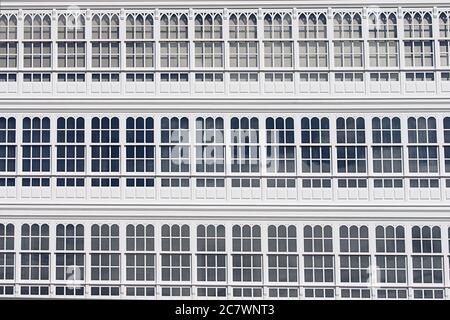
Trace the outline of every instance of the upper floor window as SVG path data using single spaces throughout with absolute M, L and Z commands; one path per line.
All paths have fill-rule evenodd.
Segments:
M 165 14 L 161 16 L 160 25 L 161 39 L 188 39 L 188 20 L 185 14 L 173 14 L 171 15 Z
M 92 19 L 92 39 L 119 39 L 119 17 L 115 14 L 110 14 L 112 15 L 106 14 L 101 15 L 99 14 L 95 14 Z
M 126 22 L 126 39 L 133 39 L 137 40 L 142 39 L 152 39 L 154 30 L 154 24 L 152 16 L 148 14 L 149 15 L 136 14 L 138 15 L 132 14 L 128 14 Z
M 440 37 L 446 38 L 450 37 L 450 21 L 449 14 L 443 13 L 442 12 L 439 18 L 439 32 Z
M 231 172 L 259 172 L 259 157 L 260 159 L 259 150 L 259 123 L 257 117 L 249 118 L 245 117 L 241 118 L 233 117 L 231 120 L 231 162 Z
M 58 39 L 65 39 L 69 40 L 80 39 L 85 39 L 85 19 L 83 15 L 74 16 L 70 14 L 68 15 L 60 15 L 58 19 Z
M 218 14 L 214 15 L 210 14 L 203 15 L 198 13 L 195 19 L 195 39 L 222 39 L 222 29 L 223 29 L 221 16 Z
M 308 15 L 306 14 L 301 14 L 299 17 L 299 38 L 302 39 L 310 38 L 317 39 L 323 39 L 327 37 L 327 20 L 325 14 L 321 14 L 317 15 L 312 13 Z
M 1 15 L 0 18 L 0 40 L 13 39 L 17 39 L 17 20 L 16 16 L 12 15 L 9 16 L 5 15 Z
M 219 117 L 215 119 L 211 117 L 203 118 L 199 116 L 196 120 L 196 172 L 224 172 L 225 155 L 224 136 L 224 123 L 223 118 Z
M 275 118 L 270 117 L 266 119 L 266 130 L 267 142 L 266 155 L 267 159 L 266 166 L 268 172 L 277 173 L 292 173 L 296 171 L 296 167 L 295 165 L 296 161 L 295 150 L 296 152 L 294 137 L 294 119 L 289 117 L 285 119 L 281 117 Z
M 190 155 L 189 148 L 189 120 L 185 117 L 180 118 L 174 117 L 171 118 L 165 117 L 161 119 L 161 145 L 160 149 L 161 153 L 161 172 L 189 172 L 190 168 L 190 163 L 189 159 Z
M 337 13 L 334 17 L 334 37 L 340 39 L 345 38 L 347 39 L 362 38 L 362 22 L 361 17 L 359 13 Z
M 266 14 L 264 20 L 264 38 L 271 39 L 292 38 L 292 20 L 289 14 L 285 13 L 286 14 L 274 14 L 276 15 Z
M 428 38 L 432 37 L 432 18 L 430 13 L 418 13 L 420 12 L 414 14 L 410 13 L 406 13 L 404 17 L 404 36 L 407 38 Z
M 397 38 L 397 19 L 394 13 L 382 13 L 378 15 L 374 13 L 369 15 L 369 38 Z
M 336 120 L 337 128 L 337 143 L 341 145 L 337 147 L 337 158 L 338 172 L 349 173 L 361 173 L 366 172 L 366 155 L 365 136 L 365 126 L 364 119 L 360 117 L 355 119 L 351 117 L 345 119 L 341 117 Z
M 28 40 L 29 38 L 34 40 L 39 39 L 51 39 L 51 19 L 49 15 L 41 15 L 37 14 L 35 15 L 26 15 L 24 21 L 24 38 Z
M 229 30 L 231 39 L 257 39 L 257 19 L 255 14 L 247 14 L 243 13 L 241 14 L 231 14 L 229 21 Z

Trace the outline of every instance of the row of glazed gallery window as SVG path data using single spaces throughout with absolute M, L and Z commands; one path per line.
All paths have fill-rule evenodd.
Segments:
M 370 173 L 402 177 L 406 173 L 436 176 L 450 172 L 450 117 L 336 117 L 233 117 L 229 118 L 176 116 L 170 117 L 74 117 L 42 117 L 0 117 L 0 172 L 6 175 L 18 172 L 27 175 L 55 172 L 66 176 L 91 172 L 95 174 L 114 174 L 175 173 L 183 175 L 192 172 L 200 174 L 257 174 L 314 175 L 349 174 L 366 176 Z
M 59 14 L 57 26 L 52 24 L 51 15 L 46 13 L 25 13 L 23 21 L 23 33 L 18 41 L 18 20 L 15 12 L 0 15 L 0 68 L 17 68 L 19 56 L 23 56 L 21 63 L 26 68 L 51 68 L 55 63 L 58 68 L 85 68 L 89 65 L 94 68 L 120 68 L 122 59 L 127 68 L 153 68 L 157 66 L 171 68 L 197 67 L 202 68 L 224 68 L 226 59 L 230 66 L 242 68 L 257 67 L 262 63 L 265 67 L 294 68 L 294 56 L 299 56 L 298 66 L 303 68 L 334 67 L 364 67 L 364 54 L 370 55 L 368 64 L 372 67 L 393 67 L 406 66 L 415 67 L 450 66 L 449 48 L 450 26 L 449 13 L 445 11 L 439 14 L 439 29 L 434 30 L 432 12 L 406 12 L 401 20 L 403 27 L 399 28 L 396 13 L 390 10 L 386 12 L 369 14 L 368 43 L 363 42 L 365 25 L 359 12 L 335 12 L 331 26 L 331 32 L 327 30 L 328 19 L 325 13 L 301 13 L 298 17 L 298 25 L 295 33 L 292 19 L 288 12 L 268 13 L 264 16 L 263 36 L 258 31 L 257 14 L 250 12 L 232 13 L 229 20 L 229 52 L 225 58 L 224 26 L 221 14 L 196 14 L 193 38 L 189 34 L 189 19 L 184 12 L 161 14 L 158 39 L 154 37 L 154 22 L 152 13 L 131 13 L 127 15 L 125 44 L 122 49 L 118 13 L 93 13 L 91 23 L 92 31 L 87 38 L 84 12 Z M 52 27 L 57 29 L 56 45 L 52 45 Z M 332 35 L 334 42 L 329 44 L 328 32 Z M 259 51 L 264 52 L 264 59 L 259 60 Z M 442 41 L 436 44 L 433 39 L 435 35 Z M 57 55 L 55 62 L 52 61 L 52 51 Z M 189 55 L 194 55 L 193 63 L 189 61 Z M 190 39 L 197 41 L 192 45 L 188 44 Z M 258 38 L 264 41 L 260 48 Z M 400 45 L 404 54 L 400 57 Z M 299 40 L 297 48 L 293 41 Z M 155 46 L 155 40 L 159 40 L 159 45 Z M 161 56 L 156 58 L 155 51 Z M 87 59 L 88 51 L 92 56 Z
M 203 225 L 173 224 L 29 224 L 16 224 L 6 223 L 0 225 L 0 293 L 4 295 L 49 295 L 49 285 L 55 285 L 54 295 L 85 295 L 84 289 L 90 286 L 90 296 L 110 295 L 119 296 L 119 286 L 126 286 L 127 296 L 133 287 L 137 296 L 155 295 L 154 286 L 161 286 L 161 296 L 191 296 L 191 285 L 198 286 L 197 296 L 211 296 L 214 289 L 201 289 L 202 286 L 225 287 L 231 283 L 233 287 L 269 286 L 269 297 L 278 286 L 291 293 L 284 297 L 295 297 L 296 286 L 302 285 L 305 289 L 305 297 L 311 297 L 312 292 L 323 290 L 323 298 L 334 298 L 336 287 L 340 288 L 341 298 L 370 298 L 375 290 L 385 288 L 387 299 L 396 292 L 396 298 L 408 298 L 407 289 L 413 290 L 413 297 L 421 298 L 443 298 L 449 277 L 448 243 L 450 234 L 450 227 L 441 225 L 342 225 L 246 224 L 207 224 Z M 165 287 L 179 287 L 171 293 Z M 249 297 L 261 297 L 261 293 L 255 293 Z M 21 290 L 11 291 L 15 284 Z M 232 296 L 239 296 L 234 287 Z M 214 293 L 223 296 L 217 292 L 226 292 L 222 288 Z M 310 287 L 323 287 L 311 291 Z M 378 290 L 377 297 L 382 295 Z

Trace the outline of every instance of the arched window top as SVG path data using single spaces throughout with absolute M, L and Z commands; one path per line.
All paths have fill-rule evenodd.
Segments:
M 360 13 L 336 13 L 333 20 L 334 26 L 334 34 L 335 38 L 343 38 L 347 39 L 358 38 L 362 38 L 362 26 L 361 17 Z
M 220 39 L 224 36 L 222 35 L 223 23 L 220 14 L 214 14 L 204 13 L 206 14 L 198 13 L 195 18 L 195 38 L 200 39 Z
M 264 18 L 264 37 L 270 39 L 292 38 L 292 21 L 291 17 L 288 13 L 278 14 L 280 13 L 272 14 L 267 13 Z
M 255 13 L 234 13 L 230 15 L 229 24 L 229 33 L 231 39 L 257 39 L 257 19 Z
M 70 14 L 61 14 L 58 19 L 58 39 L 85 39 L 85 17 L 81 14 L 76 15 Z
M 111 14 L 105 13 L 103 14 L 94 14 L 92 20 L 92 39 L 119 39 L 119 18 L 117 14 Z
M 44 39 L 46 40 L 51 38 L 51 17 L 47 14 L 27 14 L 24 19 L 24 39 Z
M 372 38 L 396 38 L 398 33 L 397 32 L 397 18 L 395 13 L 383 12 L 379 14 L 375 13 L 369 13 L 369 36 Z
M 0 39 L 17 39 L 17 19 L 15 15 L 0 15 Z
M 171 14 L 164 14 L 161 16 L 160 25 L 161 31 L 160 29 L 161 39 L 187 39 L 188 35 L 188 27 L 187 18 L 186 14 L 178 14 L 175 13 Z
M 299 35 L 300 39 L 314 38 L 318 38 L 322 39 L 327 37 L 327 29 L 326 31 L 327 19 L 324 13 L 317 14 L 313 13 L 306 14 L 308 13 L 301 13 L 298 20 L 299 26 Z
M 445 38 L 449 38 L 450 36 L 450 19 L 449 17 L 450 13 L 448 13 L 442 12 L 439 16 L 439 32 L 440 37 Z
M 428 38 L 432 37 L 432 15 L 428 12 L 415 12 L 409 13 L 409 12 L 404 15 L 404 33 L 406 38 Z
M 128 14 L 126 21 L 126 39 L 152 39 L 154 35 L 153 36 L 154 28 L 154 21 L 152 15 L 148 14 Z

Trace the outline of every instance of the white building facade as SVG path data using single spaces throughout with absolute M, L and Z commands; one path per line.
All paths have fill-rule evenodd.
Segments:
M 450 4 L 445 1 L 259 0 L 189 1 L 112 1 L 89 2 L 55 1 L 1 1 L 0 6 L 0 298 L 232 299 L 450 299 Z

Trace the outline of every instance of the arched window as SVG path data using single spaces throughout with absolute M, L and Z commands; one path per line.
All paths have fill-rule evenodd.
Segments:
M 91 280 L 96 281 L 120 281 L 120 254 L 118 253 L 119 249 L 119 226 L 116 224 L 95 224 L 91 226 L 91 249 L 94 253 L 91 253 Z M 94 288 L 90 289 L 94 291 Z
M 249 118 L 245 117 L 241 118 L 233 117 L 231 120 L 231 140 L 232 148 L 231 171 L 239 173 L 250 172 L 259 172 L 260 153 L 259 136 L 259 122 L 257 117 Z
M 142 39 L 153 39 L 154 25 L 153 17 L 149 14 L 145 15 L 140 14 L 134 15 L 136 14 L 128 14 L 126 21 L 126 38 L 129 39 L 141 40 Z
M 197 281 L 226 281 L 226 276 L 227 272 L 226 267 L 225 242 L 225 229 L 224 225 L 197 225 L 197 250 L 201 252 L 201 254 L 197 254 Z
M 393 13 L 382 13 L 378 15 L 372 12 L 369 16 L 369 34 L 370 38 L 397 38 L 397 16 Z
M 257 39 L 257 19 L 255 14 L 247 14 L 241 13 L 243 14 L 231 14 L 229 20 L 229 30 L 231 39 Z
M 195 39 L 222 39 L 222 17 L 218 14 L 209 14 L 203 15 L 198 13 L 195 18 Z
M 21 251 L 20 255 L 21 267 L 21 280 L 50 280 L 50 264 L 49 241 L 49 226 L 46 224 L 23 224 L 21 228 Z M 48 287 L 45 291 L 48 293 Z M 41 288 L 41 294 L 44 294 Z
M 439 30 L 440 34 L 439 34 L 441 38 L 446 38 L 450 37 L 450 21 L 449 14 L 447 14 L 443 12 L 443 13 L 440 14 L 439 19 Z
M 276 173 L 296 173 L 296 153 L 294 127 L 294 120 L 290 117 L 284 118 L 280 117 L 274 118 L 266 118 L 266 133 L 267 139 L 266 156 L 267 162 L 266 164 L 267 172 Z
M 60 15 L 58 19 L 58 39 L 66 39 L 70 40 L 77 39 L 85 39 L 85 19 L 83 15 L 79 15 L 75 16 L 71 14 L 66 15 Z
M 298 24 L 299 22 L 299 39 L 325 39 L 327 36 L 327 20 L 325 14 L 319 14 L 317 15 L 313 13 L 309 14 L 302 13 L 299 16 Z
M 292 38 L 292 20 L 289 14 L 276 14 L 275 15 L 267 14 L 264 18 L 264 37 L 267 39 L 277 39 Z
M 9 40 L 16 40 L 17 38 L 17 19 L 15 15 L 0 15 L 0 39 L 4 40 L 8 39 Z
M 126 228 L 126 281 L 155 281 L 156 260 L 156 256 L 154 252 L 155 248 L 155 233 L 154 226 L 150 224 L 145 225 L 143 224 L 128 224 Z
M 347 39 L 362 38 L 362 22 L 361 17 L 359 13 L 337 13 L 334 17 L 334 37 L 340 39 Z
M 424 118 L 426 117 L 408 117 L 408 141 L 409 171 L 413 173 L 439 173 L 439 162 L 437 140 L 436 118 L 432 117 Z
M 180 118 L 176 117 L 163 117 L 161 120 L 161 172 L 190 172 L 190 163 L 189 156 L 190 158 L 189 133 L 189 120 L 185 117 Z
M 163 14 L 160 21 L 160 25 L 161 31 L 160 29 L 162 39 L 172 39 L 176 40 L 181 39 L 187 39 L 188 35 L 188 27 L 187 18 L 185 14 L 179 14 L 181 15 L 173 14 Z
M 110 15 L 106 14 L 95 14 L 92 19 L 92 39 L 103 39 L 105 40 L 110 39 L 119 39 L 119 17 L 115 14 Z
M 404 36 L 407 38 L 430 38 L 433 36 L 432 31 L 432 17 L 430 13 L 422 13 L 416 12 L 418 13 L 406 13 L 404 17 Z

